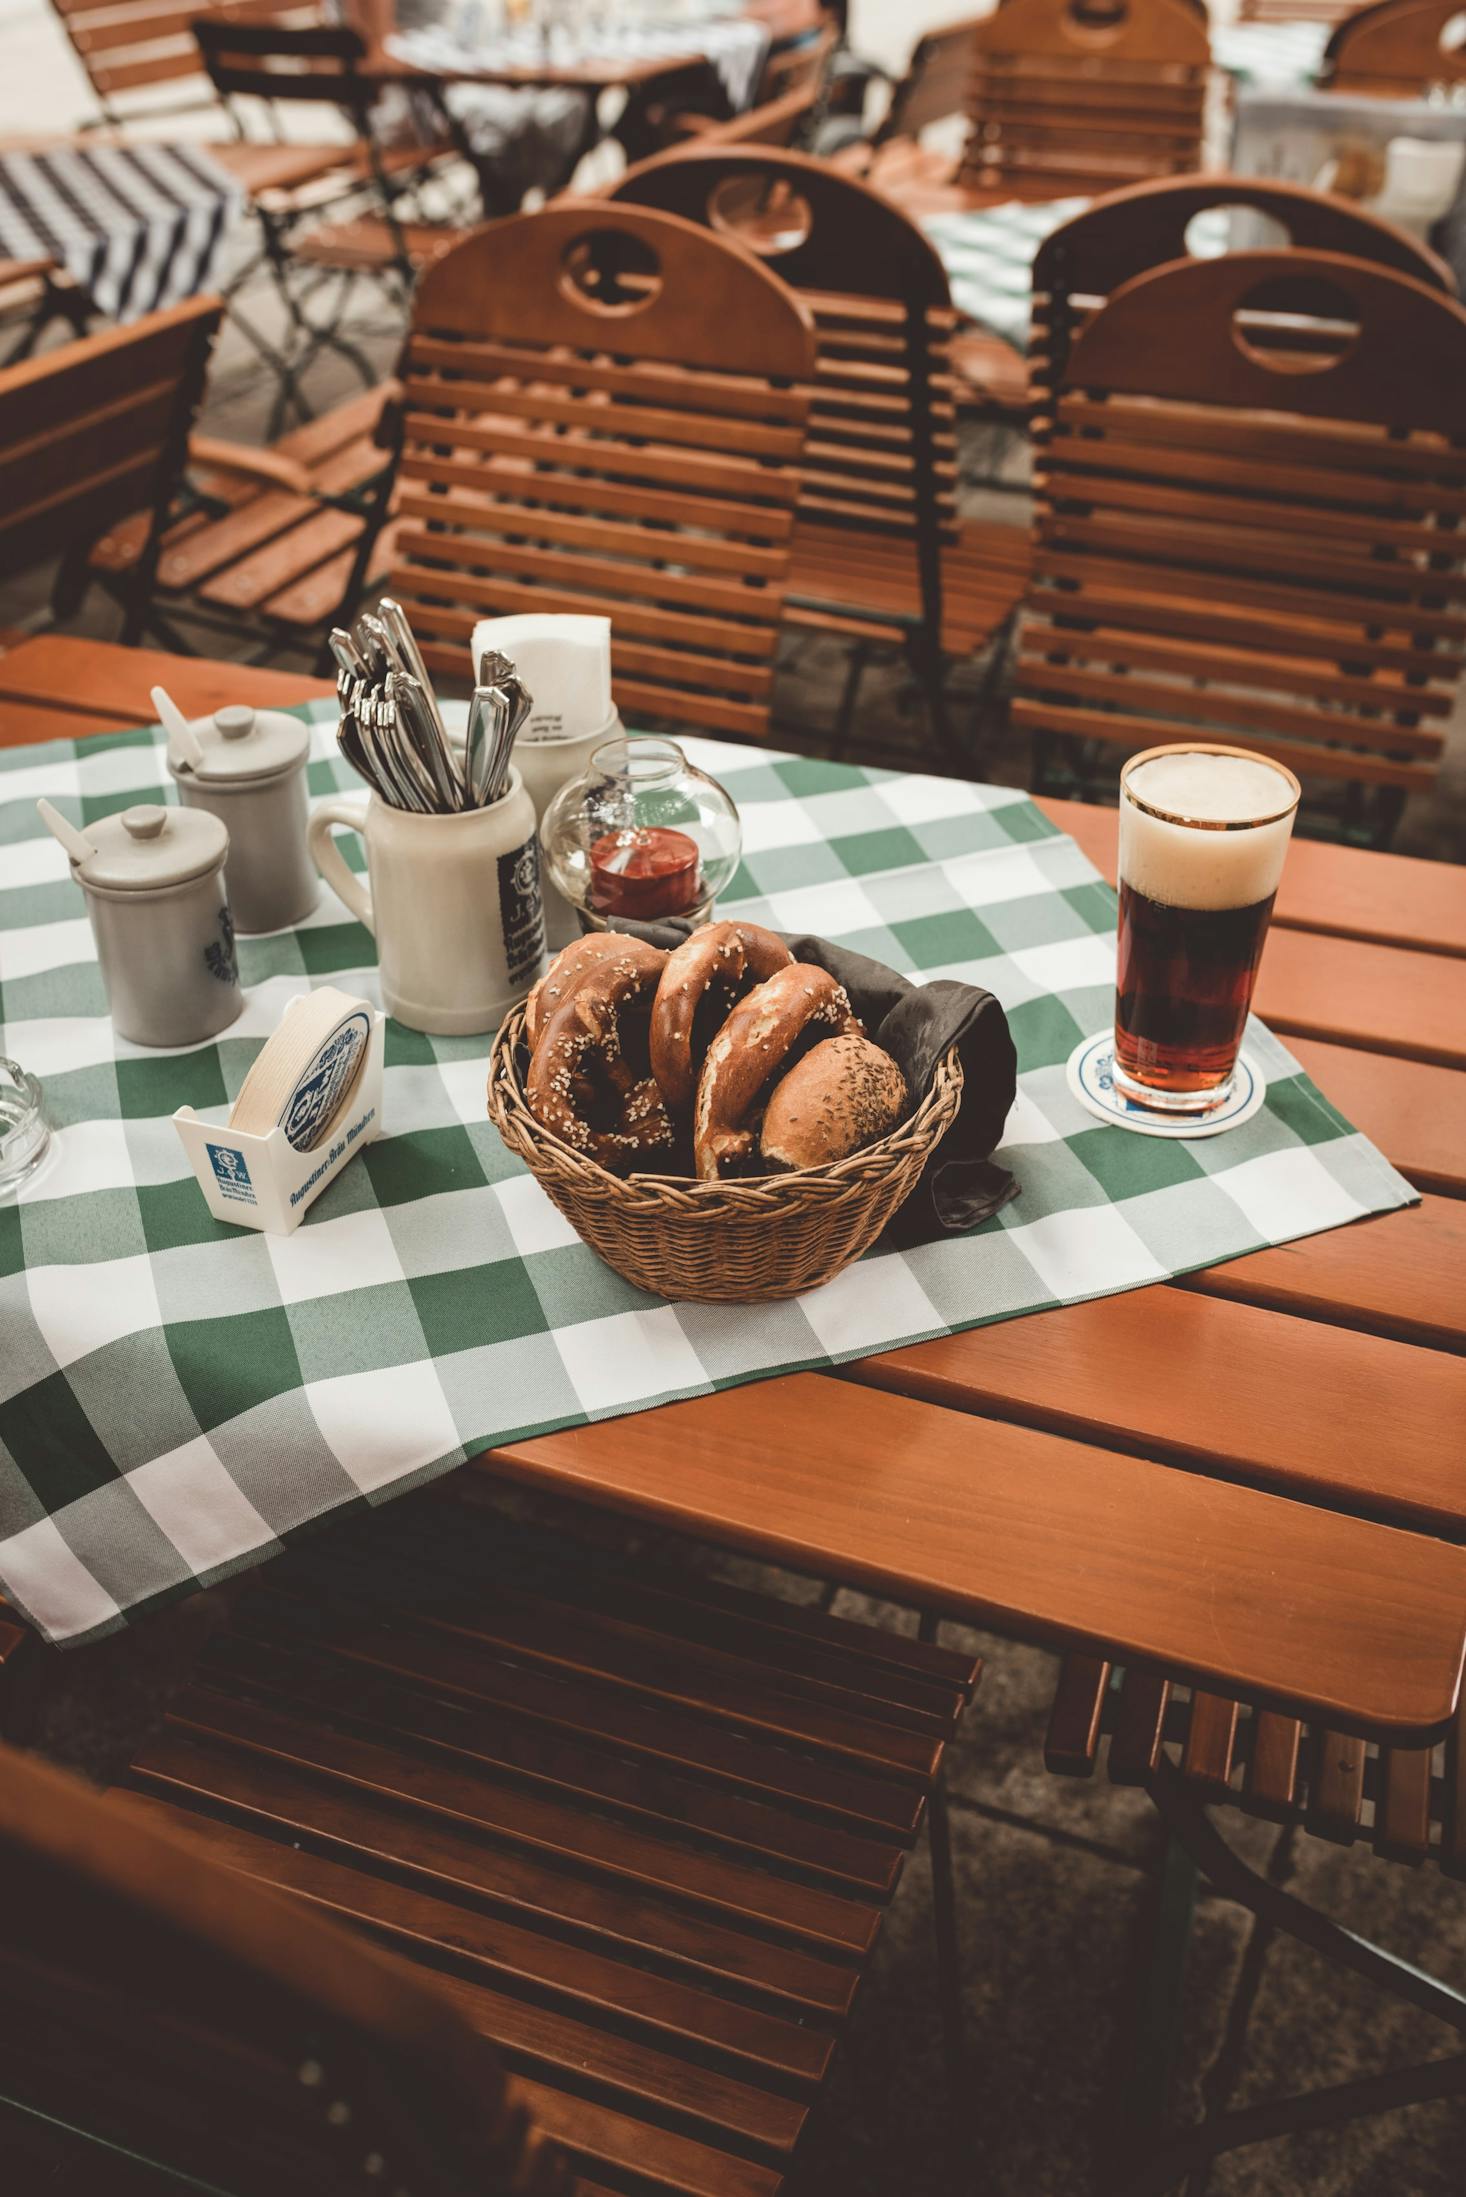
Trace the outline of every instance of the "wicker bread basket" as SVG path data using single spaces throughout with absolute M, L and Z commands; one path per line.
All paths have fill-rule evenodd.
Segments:
M 838 1163 L 801 1172 L 728 1183 L 703 1183 L 648 1176 L 619 1179 L 545 1129 L 529 1110 L 518 1066 L 523 1039 L 523 1006 L 508 1015 L 494 1042 L 489 1069 L 488 1112 L 509 1149 L 518 1155 L 580 1236 L 616 1271 L 650 1293 L 673 1299 L 750 1302 L 787 1298 L 831 1280 L 870 1246 L 915 1186 L 932 1152 L 958 1115 L 963 1075 L 955 1048 L 943 1058 L 918 1106 L 892 1134 Z

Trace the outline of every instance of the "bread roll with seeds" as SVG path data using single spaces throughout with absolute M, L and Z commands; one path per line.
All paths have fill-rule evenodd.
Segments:
M 909 1101 L 905 1077 L 896 1060 L 865 1036 L 850 1033 L 822 1040 L 790 1068 L 773 1089 L 765 1111 L 759 1139 L 760 1153 L 768 1172 L 788 1172 L 833 1164 L 889 1135 L 906 1115 Z

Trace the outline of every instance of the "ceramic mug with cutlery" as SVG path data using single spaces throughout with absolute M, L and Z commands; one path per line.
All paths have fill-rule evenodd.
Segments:
M 375 792 L 365 801 L 335 797 L 317 805 L 310 822 L 310 847 L 320 873 L 377 941 L 383 1005 L 391 1016 L 410 1027 L 436 1036 L 491 1033 L 545 970 L 546 958 L 535 813 L 517 770 L 511 767 L 505 791 L 491 806 L 452 814 L 417 813 L 390 806 Z M 339 828 L 361 833 L 367 853 L 367 880 L 349 868 L 332 834 Z

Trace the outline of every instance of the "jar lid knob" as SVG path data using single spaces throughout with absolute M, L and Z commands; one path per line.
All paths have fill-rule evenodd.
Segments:
M 131 837 L 138 840 L 151 840 L 160 836 L 167 822 L 167 810 L 160 805 L 144 804 L 131 807 L 122 813 L 120 821 Z
M 235 740 L 246 736 L 253 730 L 255 722 L 255 710 L 247 705 L 229 705 L 214 712 L 214 725 L 226 740 Z

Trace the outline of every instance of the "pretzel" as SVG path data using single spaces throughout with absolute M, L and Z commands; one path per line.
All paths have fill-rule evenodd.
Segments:
M 544 975 L 528 994 L 525 1010 L 525 1040 L 532 1053 L 547 1021 L 555 1008 L 574 993 L 590 973 L 604 962 L 613 958 L 631 942 L 624 935 L 613 932 L 591 932 L 572 941 L 555 956 Z
M 761 1099 L 807 1029 L 823 1034 L 865 1034 L 844 990 L 828 972 L 812 964 L 792 963 L 758 986 L 733 1008 L 709 1047 L 698 1082 L 694 1118 L 694 1160 L 698 1179 L 716 1180 L 753 1152 Z
M 726 921 L 703 925 L 670 954 L 654 1002 L 650 1032 L 650 1062 L 667 1108 L 678 1113 L 691 1104 L 698 1080 L 693 1055 L 695 1022 L 710 991 L 716 989 L 720 1023 L 739 996 L 793 962 L 792 953 L 775 934 L 754 924 Z
M 619 939 L 620 953 L 600 956 L 569 996 L 561 1000 L 544 1022 L 531 1061 L 527 1083 L 528 1107 L 544 1127 L 613 1173 L 628 1173 L 638 1161 L 670 1154 L 674 1134 L 654 1077 L 638 1074 L 625 1054 L 622 1020 L 648 1011 L 667 955 L 630 937 Z

